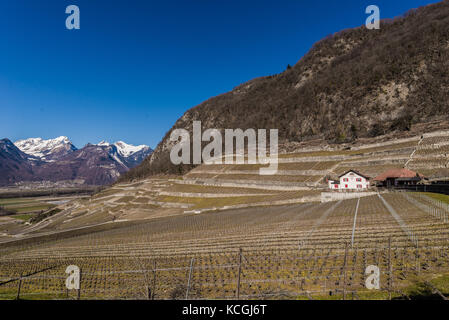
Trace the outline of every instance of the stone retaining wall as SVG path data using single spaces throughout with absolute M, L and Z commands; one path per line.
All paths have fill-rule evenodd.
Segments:
M 377 194 L 377 192 L 322 192 L 321 195 L 321 202 L 328 202 L 344 200 L 372 196 Z

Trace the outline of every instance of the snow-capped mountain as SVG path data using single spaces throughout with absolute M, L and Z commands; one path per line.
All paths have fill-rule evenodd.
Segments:
M 146 157 L 150 155 L 153 151 L 149 146 L 145 145 L 133 146 L 135 145 L 128 144 L 122 141 L 118 141 L 112 144 L 105 141 L 101 141 L 97 146 L 115 146 L 119 158 L 123 159 L 124 164 L 129 168 L 133 168 L 142 162 Z
M 16 147 L 26 154 L 32 156 L 29 160 L 33 160 L 33 157 L 37 158 L 44 161 L 54 161 L 60 158 L 77 150 L 77 149 L 68 138 L 64 136 L 57 137 L 59 138 L 45 140 L 41 138 L 31 138 L 23 140 L 20 140 L 14 143 Z
M 136 166 L 154 150 L 145 145 L 137 146 L 130 145 L 121 141 L 111 144 L 104 141 L 96 145 L 90 143 L 78 150 L 67 137 L 59 137 L 54 139 L 45 140 L 41 138 L 32 138 L 18 141 L 14 144 L 8 139 L 0 140 L 0 186 L 23 182 L 48 181 L 52 182 L 71 181 L 80 181 L 88 185 L 102 185 L 112 183 L 123 173 Z

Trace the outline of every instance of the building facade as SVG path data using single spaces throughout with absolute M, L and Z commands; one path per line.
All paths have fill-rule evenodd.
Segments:
M 345 191 L 346 190 L 350 191 L 355 190 L 361 191 L 369 189 L 370 185 L 370 178 L 354 170 L 351 170 L 346 172 L 340 176 L 338 181 L 332 180 L 328 181 L 329 185 L 328 185 L 331 190 Z

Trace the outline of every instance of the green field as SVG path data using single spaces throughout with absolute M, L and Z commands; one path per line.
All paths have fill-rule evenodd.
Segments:
M 27 221 L 35 215 L 33 214 L 23 214 L 21 215 L 14 215 L 13 218 L 25 221 Z
M 436 200 L 442 201 L 446 203 L 449 203 L 449 196 L 447 195 L 435 193 L 422 193 Z
M 39 198 L 11 198 L 9 199 L 0 199 L 0 206 L 7 210 L 15 212 L 21 214 L 25 214 L 38 212 L 48 210 L 56 205 L 46 202 L 50 200 Z

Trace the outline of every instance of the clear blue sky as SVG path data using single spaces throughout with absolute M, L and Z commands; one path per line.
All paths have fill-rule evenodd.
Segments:
M 381 18 L 391 18 L 402 14 L 409 9 L 436 2 L 429 0 L 376 0 L 372 1 L 346 0 L 285 1 L 281 0 L 186 0 L 182 1 L 120 0 L 0 0 L 0 138 L 7 137 L 13 141 L 30 137 L 51 138 L 62 135 L 68 136 L 78 148 L 89 142 L 96 143 L 104 139 L 112 142 L 118 140 L 134 144 L 147 144 L 154 147 L 180 116 L 188 109 L 211 97 L 230 90 L 241 83 L 256 77 L 282 72 L 288 64 L 293 65 L 319 40 L 329 34 L 345 29 L 363 25 L 366 19 L 365 8 L 372 3 L 381 8 Z M 65 7 L 71 4 L 79 5 L 81 15 L 81 30 L 67 30 L 65 26 Z

